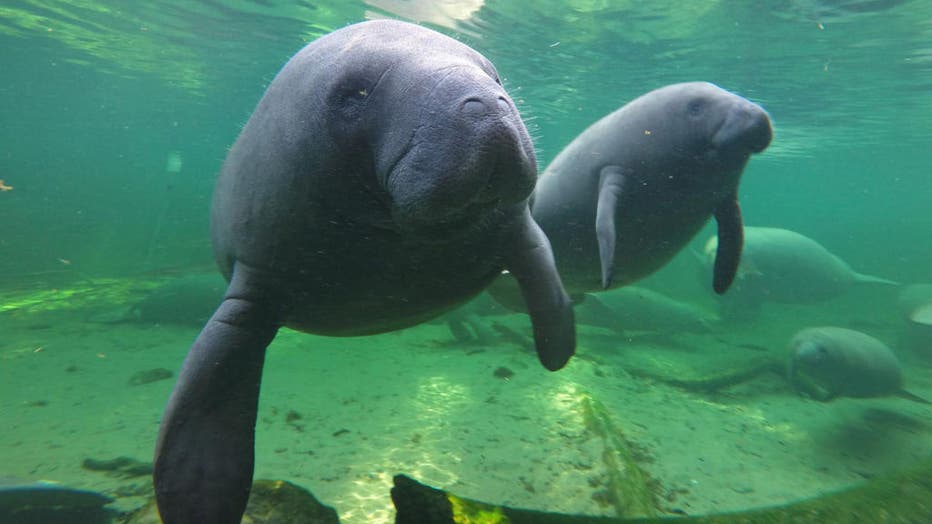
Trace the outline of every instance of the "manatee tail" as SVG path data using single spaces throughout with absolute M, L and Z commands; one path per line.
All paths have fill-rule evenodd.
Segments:
M 929 401 L 923 398 L 904 390 L 899 390 L 894 394 L 898 397 L 905 399 L 922 404 L 928 405 L 932 405 L 932 402 Z
M 896 286 L 902 285 L 899 282 L 870 275 L 858 273 L 855 273 L 855 283 L 887 285 Z

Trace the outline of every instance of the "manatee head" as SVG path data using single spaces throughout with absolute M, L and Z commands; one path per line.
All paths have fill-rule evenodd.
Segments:
M 842 385 L 838 384 L 839 378 L 837 374 L 839 368 L 838 355 L 833 350 L 830 341 L 821 338 L 812 333 L 803 332 L 794 337 L 790 344 L 791 355 L 787 367 L 787 378 L 797 392 L 818 400 L 828 400 L 837 395 Z
M 342 67 L 334 72 L 326 93 L 331 136 L 335 143 L 354 144 L 352 151 L 365 185 L 383 204 L 394 228 L 407 232 L 450 229 L 454 231 L 495 210 L 510 209 L 525 202 L 536 183 L 537 166 L 531 140 L 512 99 L 507 94 L 494 67 L 486 58 L 462 43 L 419 26 L 385 21 L 380 31 L 370 31 L 344 44 Z M 416 39 L 399 42 L 396 34 L 402 30 Z
M 680 166 L 690 164 L 704 176 L 713 173 L 722 178 L 721 182 L 729 185 L 736 182 L 751 155 L 763 151 L 771 142 L 773 135 L 770 119 L 766 111 L 757 104 L 708 82 L 689 82 L 669 85 L 650 92 L 630 103 L 629 113 L 642 121 L 633 124 L 644 128 L 645 144 L 656 143 L 655 147 L 662 148 L 663 155 L 653 155 Z M 698 183 L 709 184 L 707 180 Z

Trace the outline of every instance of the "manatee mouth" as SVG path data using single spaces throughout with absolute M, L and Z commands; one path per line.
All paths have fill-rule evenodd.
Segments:
M 418 94 L 423 95 L 412 102 L 411 117 L 404 121 L 403 131 L 394 125 L 384 130 L 384 142 L 395 147 L 385 162 L 378 178 L 391 218 L 398 229 L 417 234 L 423 231 L 444 230 L 457 234 L 459 229 L 471 229 L 495 210 L 525 201 L 533 189 L 537 175 L 537 166 L 530 138 L 513 103 L 501 87 L 486 72 L 471 67 L 457 66 L 438 70 L 426 84 L 417 87 Z
M 465 154 L 441 160 L 441 153 L 445 151 L 444 144 L 412 139 L 387 170 L 385 196 L 391 217 L 400 229 L 410 231 L 445 230 L 458 234 L 462 230 L 475 230 L 474 222 L 482 223 L 485 217 L 500 209 L 522 204 L 530 196 L 536 181 L 536 162 L 528 156 L 518 134 L 504 127 L 482 135 L 474 145 L 460 148 Z

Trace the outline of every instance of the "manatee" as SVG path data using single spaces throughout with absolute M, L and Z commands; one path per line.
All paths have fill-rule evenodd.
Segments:
M 694 305 L 674 299 L 662 293 L 639 286 L 626 286 L 586 297 L 582 304 L 577 306 L 576 317 L 577 324 L 600 326 L 621 332 L 628 330 L 707 333 L 711 331 L 716 319 L 714 315 Z
M 868 398 L 895 395 L 923 403 L 928 402 L 902 389 L 903 379 L 900 363 L 890 348 L 878 339 L 864 333 L 844 328 L 827 326 L 806 328 L 796 333 L 790 341 L 790 355 L 787 367 L 788 380 L 800 392 L 820 401 L 829 401 L 838 397 Z
M 744 254 L 739 269 L 737 282 L 725 297 L 740 303 L 741 307 L 755 309 L 762 302 L 794 303 L 798 304 L 819 302 L 839 296 L 856 284 L 898 285 L 893 281 L 856 272 L 845 262 L 814 240 L 796 232 L 778 228 L 746 226 Z M 716 252 L 718 241 L 712 236 L 705 245 L 704 251 L 707 263 L 711 261 L 712 253 Z
M 737 196 L 740 177 L 751 155 L 763 151 L 773 139 L 769 116 L 760 106 L 705 81 L 667 85 L 643 95 L 591 125 L 562 150 L 542 174 L 533 195 L 532 214 L 551 241 L 561 277 L 571 296 L 631 284 L 662 267 L 714 216 L 717 222 L 720 245 L 715 262 L 713 288 L 720 294 L 728 288 L 737 270 L 742 248 L 742 220 Z
M 399 21 L 379 20 L 348 26 L 315 40 L 291 58 L 272 81 L 227 156 L 216 183 L 211 211 L 211 241 L 218 266 L 229 283 L 222 302 L 190 348 L 164 413 L 155 451 L 154 480 L 159 509 L 165 523 L 238 523 L 249 496 L 254 463 L 254 432 L 264 353 L 280 327 L 329 336 L 367 335 L 413 326 L 452 309 L 476 295 L 505 269 L 517 276 L 530 311 L 538 356 L 547 370 L 561 369 L 575 350 L 575 333 L 571 303 L 561 284 L 548 240 L 532 218 L 527 202 L 538 176 L 530 136 L 490 61 L 465 44 L 425 28 Z

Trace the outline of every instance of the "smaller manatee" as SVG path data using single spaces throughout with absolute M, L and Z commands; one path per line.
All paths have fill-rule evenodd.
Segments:
M 691 304 L 677 300 L 659 292 L 639 286 L 627 286 L 597 294 L 587 295 L 585 299 L 578 307 L 577 323 L 604 327 L 618 331 L 633 330 L 676 332 L 709 333 L 718 319 L 715 315 Z
M 822 302 L 842 295 L 855 286 L 866 285 L 897 286 L 898 282 L 857 272 L 847 263 L 813 239 L 794 231 L 778 228 L 744 226 L 744 250 L 734 284 L 721 301 L 723 317 L 732 319 L 753 318 L 764 303 L 807 304 Z M 716 236 L 711 236 L 706 243 L 703 252 L 703 271 L 714 264 L 718 244 Z
M 766 149 L 774 137 L 769 116 L 761 106 L 708 82 L 686 82 L 664 86 L 644 94 L 590 125 L 560 152 L 547 167 L 535 187 L 532 208 L 533 216 L 550 240 L 563 283 L 572 297 L 631 284 L 664 267 L 712 217 L 717 222 L 719 243 L 713 269 L 713 289 L 720 294 L 728 288 L 735 275 L 742 251 L 742 220 L 737 191 L 744 170 L 751 156 Z
M 838 397 L 869 398 L 894 395 L 923 403 L 928 402 L 902 389 L 903 379 L 901 367 L 897 358 L 889 347 L 879 340 L 864 333 L 844 328 L 827 326 L 807 328 L 797 332 L 790 342 L 790 356 L 787 368 L 788 379 L 797 391 L 817 400 L 826 402 Z

